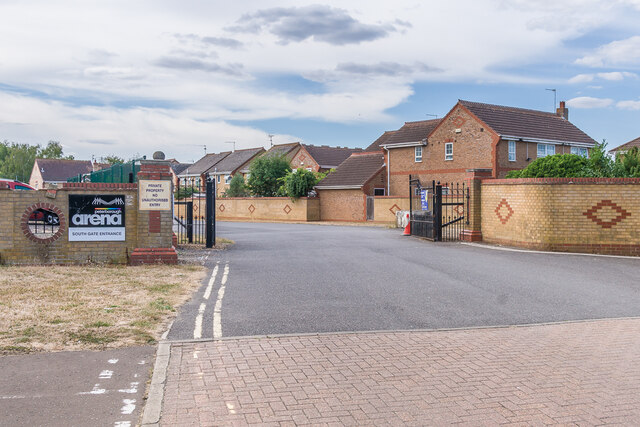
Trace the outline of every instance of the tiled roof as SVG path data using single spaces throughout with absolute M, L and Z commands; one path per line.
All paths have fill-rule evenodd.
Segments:
M 200 175 L 211 170 L 216 164 L 222 160 L 232 152 L 224 152 L 222 153 L 213 153 L 207 154 L 192 165 L 181 172 L 179 175 L 183 176 L 188 175 Z
M 186 163 L 173 163 L 172 161 L 171 165 L 170 165 L 172 169 L 174 174 L 178 175 L 184 171 L 184 170 L 193 165 L 194 164 Z
M 635 139 L 619 146 L 609 151 L 613 153 L 620 151 L 626 151 L 634 147 L 638 147 L 640 150 L 640 137 L 639 137 Z
M 527 138 L 595 144 L 594 140 L 570 122 L 555 114 L 547 112 L 473 102 L 460 100 L 459 103 L 484 122 L 501 136 L 511 136 L 521 138 Z
M 363 153 L 355 154 L 346 159 L 338 168 L 335 172 L 331 173 L 315 186 L 320 189 L 324 187 L 341 187 L 362 186 L 378 172 L 384 165 L 384 157 L 381 153 L 375 152 L 370 153 Z
M 288 155 L 294 150 L 300 147 L 301 144 L 298 142 L 293 142 L 295 143 L 290 143 L 273 145 L 269 150 L 267 150 L 266 154 L 271 155 Z
M 216 172 L 219 174 L 230 174 L 234 172 L 257 155 L 265 151 L 261 146 L 260 148 L 255 148 L 239 150 L 234 151 L 215 165 Z
M 320 167 L 328 169 L 332 168 L 336 168 L 352 154 L 362 152 L 362 148 L 334 147 L 324 146 L 318 146 L 306 144 L 302 144 L 307 151 Z
M 47 182 L 60 181 L 65 181 L 69 178 L 82 174 L 89 173 L 93 171 L 92 161 L 55 159 L 36 159 L 36 162 L 41 173 L 43 180 Z
M 366 152 L 374 151 L 378 151 L 382 149 L 380 145 L 387 143 L 388 139 L 393 135 L 394 135 L 396 131 L 385 131 L 383 134 L 364 150 Z
M 419 142 L 426 138 L 432 132 L 442 119 L 431 119 L 433 120 L 428 120 L 409 122 L 405 122 L 405 124 L 391 135 L 384 144 L 395 144 L 413 142 Z

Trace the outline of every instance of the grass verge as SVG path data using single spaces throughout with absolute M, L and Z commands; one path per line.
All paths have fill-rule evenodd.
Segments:
M 118 266 L 0 266 L 0 354 L 21 354 L 42 351 L 85 350 L 98 350 L 153 343 L 160 338 L 170 320 L 175 316 L 177 308 L 185 302 L 200 285 L 206 270 L 200 265 L 183 265 L 173 266 L 161 265 L 136 267 Z

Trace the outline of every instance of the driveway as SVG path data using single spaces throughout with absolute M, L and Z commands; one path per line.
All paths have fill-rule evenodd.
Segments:
M 217 234 L 233 240 L 237 243 L 226 251 L 212 253 L 207 262 L 211 269 L 217 266 L 217 276 L 209 281 L 209 298 L 203 298 L 207 291 L 207 284 L 182 311 L 169 335 L 169 339 L 194 339 L 194 326 L 200 316 L 201 339 L 214 337 L 214 320 L 218 321 L 219 337 L 296 333 L 448 328 L 505 325 L 636 316 L 640 316 L 640 283 L 637 279 L 640 259 L 501 251 L 455 243 L 434 243 L 402 235 L 398 229 L 300 224 L 242 223 L 220 222 Z M 223 276 L 226 284 L 221 293 Z

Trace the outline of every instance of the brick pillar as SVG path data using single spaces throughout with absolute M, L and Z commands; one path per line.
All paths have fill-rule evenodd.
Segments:
M 465 228 L 461 234 L 462 240 L 470 242 L 482 241 L 481 222 L 481 183 L 482 179 L 490 179 L 492 176 L 492 169 L 467 169 L 465 180 L 469 190 L 469 197 L 468 212 L 465 213 L 469 219 L 469 223 L 465 225 Z
M 137 246 L 131 254 L 130 261 L 131 265 L 151 264 L 158 263 L 177 264 L 177 253 L 173 245 L 172 216 L 172 210 L 140 210 L 138 198 L 138 228 L 137 232 L 138 236 Z M 138 180 L 173 181 L 170 169 L 170 162 L 161 160 L 142 160 L 140 170 L 137 175 Z

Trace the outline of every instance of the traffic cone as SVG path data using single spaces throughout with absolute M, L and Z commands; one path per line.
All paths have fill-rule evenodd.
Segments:
M 403 235 L 408 236 L 412 235 L 411 234 L 411 226 L 409 213 L 407 213 L 407 224 L 404 229 Z

